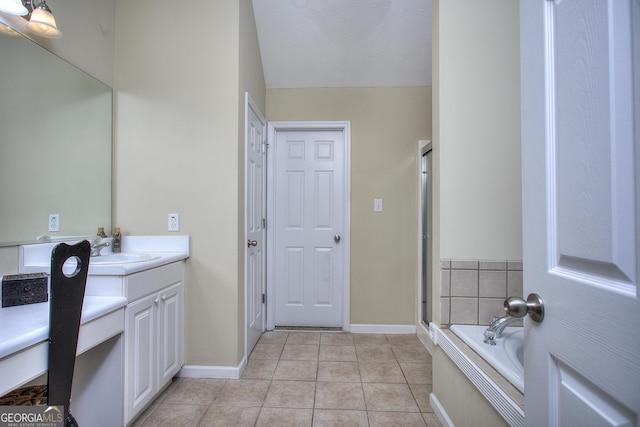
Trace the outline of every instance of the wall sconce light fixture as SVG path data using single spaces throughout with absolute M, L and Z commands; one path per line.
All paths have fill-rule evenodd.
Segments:
M 58 29 L 53 15 L 45 0 L 0 0 L 0 12 L 4 12 L 10 14 L 22 16 L 29 21 L 26 26 L 33 33 L 46 38 L 58 38 L 62 37 L 62 32 Z

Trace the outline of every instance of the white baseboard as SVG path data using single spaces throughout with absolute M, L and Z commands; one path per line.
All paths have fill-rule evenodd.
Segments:
M 199 365 L 184 365 L 177 375 L 178 377 L 191 378 L 208 378 L 231 379 L 239 379 L 246 366 L 246 358 L 243 358 L 240 364 L 236 367 L 219 366 Z
M 444 427 L 455 427 L 451 419 L 449 418 L 447 413 L 444 408 L 439 401 L 434 393 L 430 393 L 430 405 L 433 410 L 434 414 L 436 415 L 440 422 Z
M 416 334 L 416 325 L 392 325 L 374 324 L 351 324 L 349 328 L 349 332 L 354 333 L 365 333 L 388 334 Z

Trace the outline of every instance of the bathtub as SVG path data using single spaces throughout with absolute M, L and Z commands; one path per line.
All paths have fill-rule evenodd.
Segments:
M 449 328 L 453 332 L 511 383 L 522 393 L 524 393 L 524 364 L 523 331 L 523 327 L 507 327 L 504 331 L 501 338 L 496 340 L 496 346 L 489 345 L 484 343 L 484 332 L 488 326 L 472 325 L 453 325 Z

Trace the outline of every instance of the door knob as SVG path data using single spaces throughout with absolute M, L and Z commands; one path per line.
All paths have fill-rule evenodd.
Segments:
M 334 235 L 334 240 L 337 244 L 338 243 L 341 241 L 341 236 L 339 235 Z
M 538 294 L 533 293 L 528 295 L 527 300 L 517 297 L 509 297 L 504 302 L 504 309 L 507 314 L 513 317 L 521 318 L 528 314 L 533 321 L 540 322 L 544 319 L 544 302 Z
M 247 243 L 248 247 L 256 247 L 258 243 L 256 240 L 248 240 Z

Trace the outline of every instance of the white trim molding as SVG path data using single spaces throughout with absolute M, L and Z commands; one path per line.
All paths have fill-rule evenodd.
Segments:
M 208 378 L 231 379 L 239 379 L 242 373 L 246 367 L 247 361 L 246 357 L 242 359 L 239 365 L 235 367 L 229 366 L 192 365 L 184 365 L 177 375 L 178 377 L 189 378 Z
M 447 412 L 439 401 L 434 393 L 430 393 L 429 397 L 430 399 L 430 405 L 434 413 L 444 427 L 455 427 Z
M 354 333 L 396 334 L 416 334 L 416 325 L 407 325 L 385 324 L 351 324 L 349 328 L 349 332 Z

